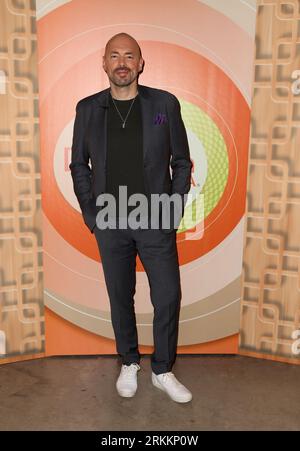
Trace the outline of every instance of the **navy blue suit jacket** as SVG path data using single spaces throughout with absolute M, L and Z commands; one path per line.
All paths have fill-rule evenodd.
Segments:
M 192 165 L 186 131 L 182 120 L 179 101 L 171 92 L 138 84 L 138 89 L 141 105 L 143 132 L 143 148 L 144 176 L 147 194 L 179 193 L 182 197 L 190 191 Z M 74 190 L 80 206 L 85 223 L 92 233 L 96 222 L 96 215 L 101 207 L 96 206 L 96 199 L 98 195 L 105 192 L 107 145 L 107 113 L 110 87 L 97 93 L 81 99 L 76 106 L 76 114 L 73 133 L 71 162 L 69 166 L 73 181 Z M 182 215 L 184 210 L 185 203 L 183 203 Z

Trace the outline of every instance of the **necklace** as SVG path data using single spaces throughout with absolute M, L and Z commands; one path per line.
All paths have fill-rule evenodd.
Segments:
M 133 98 L 132 102 L 125 118 L 126 119 L 124 119 L 119 110 L 115 102 L 113 96 L 112 98 L 112 94 L 111 96 L 112 100 L 115 107 L 121 119 L 122 123 L 122 127 L 124 130 L 126 122 L 133 105 L 135 100 L 137 96 L 137 95 Z

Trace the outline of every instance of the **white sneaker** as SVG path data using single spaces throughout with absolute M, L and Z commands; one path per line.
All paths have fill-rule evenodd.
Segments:
M 133 363 L 130 365 L 122 365 L 120 374 L 116 383 L 116 387 L 118 392 L 120 396 L 125 397 L 131 397 L 135 395 L 137 388 L 137 373 L 140 369 L 140 367 L 137 363 Z
M 164 391 L 169 395 L 171 399 L 177 402 L 182 403 L 189 402 L 192 398 L 192 393 L 182 384 L 177 380 L 175 376 L 172 372 L 168 372 L 157 375 L 152 371 L 152 382 L 154 386 Z

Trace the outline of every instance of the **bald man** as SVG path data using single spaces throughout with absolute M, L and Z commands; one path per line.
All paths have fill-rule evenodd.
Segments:
M 133 37 L 125 33 L 118 33 L 107 42 L 103 59 L 103 68 L 108 77 L 110 87 L 79 101 L 76 107 L 76 115 L 73 133 L 72 156 L 70 167 L 75 191 L 85 223 L 96 239 L 100 254 L 111 308 L 111 318 L 116 341 L 116 348 L 122 362 L 120 374 L 116 383 L 117 392 L 124 397 L 133 397 L 137 389 L 137 373 L 140 369 L 140 357 L 134 303 L 136 280 L 136 256 L 139 255 L 149 281 L 151 301 L 154 308 L 153 328 L 154 350 L 151 356 L 152 382 L 154 386 L 167 393 L 172 400 L 182 403 L 192 400 L 192 393 L 178 381 L 171 370 L 176 358 L 181 294 L 180 274 L 176 240 L 176 232 L 184 211 L 187 195 L 190 189 L 192 168 L 186 131 L 182 119 L 178 99 L 168 91 L 147 87 L 138 83 L 138 78 L 144 67 L 144 61 L 139 44 Z M 153 213 L 151 201 L 155 195 L 174 196 L 181 201 L 180 206 L 170 203 L 168 227 L 162 225 L 163 208 Z M 138 195 L 143 207 L 147 200 L 147 207 L 139 210 L 136 204 L 128 201 Z M 103 198 L 116 201 L 112 210 L 103 202 Z M 110 219 L 103 228 L 104 217 Z M 127 195 L 125 206 L 124 199 L 124 188 Z

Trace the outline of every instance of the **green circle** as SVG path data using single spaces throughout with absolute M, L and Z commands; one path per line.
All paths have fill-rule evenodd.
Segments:
M 229 170 L 229 162 L 226 144 L 221 132 L 209 115 L 204 112 L 198 107 L 181 99 L 180 101 L 182 117 L 186 127 L 195 134 L 203 145 L 207 160 L 207 177 L 204 185 L 202 189 L 190 205 L 185 208 L 184 215 L 179 226 L 178 232 L 183 232 L 193 227 L 208 216 L 216 206 L 221 198 L 224 192 L 228 178 Z

